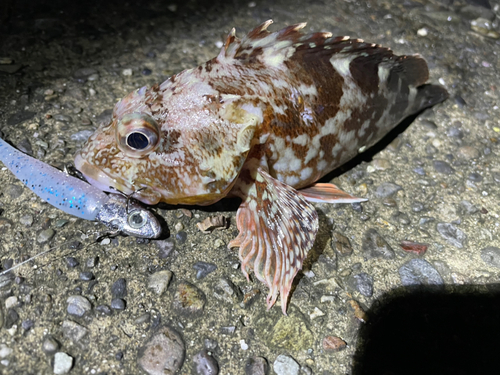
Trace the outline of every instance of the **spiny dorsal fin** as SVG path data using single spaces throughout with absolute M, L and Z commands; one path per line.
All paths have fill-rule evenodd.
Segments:
M 391 59 L 394 56 L 391 50 L 372 43 L 366 43 L 361 39 L 352 39 L 347 36 L 340 36 L 334 37 L 330 32 L 317 32 L 308 34 L 304 34 L 301 30 L 305 28 L 306 23 L 300 23 L 288 26 L 276 32 L 271 32 L 266 29 L 272 24 L 272 20 L 268 20 L 255 28 L 240 40 L 236 36 L 233 28 L 227 38 L 225 43 L 220 52 L 218 58 L 220 62 L 226 59 L 235 59 L 249 63 L 256 62 L 258 56 L 263 55 L 274 57 L 291 58 L 295 53 L 300 54 L 314 54 L 331 56 L 336 53 L 354 53 L 370 55 L 376 54 L 382 57 Z

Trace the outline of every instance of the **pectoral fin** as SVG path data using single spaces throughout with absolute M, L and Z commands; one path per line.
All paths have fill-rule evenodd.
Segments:
M 317 183 L 307 188 L 301 189 L 300 192 L 305 198 L 308 202 L 327 203 L 354 203 L 368 201 L 364 198 L 355 197 L 339 189 L 336 185 L 328 183 Z
M 253 270 L 257 278 L 270 288 L 267 298 L 268 309 L 275 304 L 279 291 L 281 296 L 282 310 L 286 315 L 287 301 L 294 277 L 301 268 L 308 251 L 312 248 L 318 229 L 318 217 L 314 208 L 304 197 L 300 192 L 270 176 L 267 172 L 259 168 L 254 185 L 237 211 L 237 225 L 239 232 L 238 237 L 229 243 L 229 248 L 239 247 L 239 256 L 243 273 L 249 279 L 248 270 Z

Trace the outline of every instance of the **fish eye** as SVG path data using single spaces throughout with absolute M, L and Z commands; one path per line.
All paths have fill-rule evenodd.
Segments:
M 144 149 L 148 146 L 150 142 L 147 136 L 140 132 L 133 132 L 128 135 L 126 139 L 127 145 L 132 148 L 138 150 L 142 150 Z
M 150 115 L 141 113 L 133 113 L 129 114 L 125 114 L 117 123 L 116 130 L 116 138 L 119 149 L 127 156 L 134 158 L 141 158 L 147 155 L 156 149 L 160 142 L 160 130 L 158 124 Z
M 132 211 L 128 216 L 128 223 L 132 228 L 137 229 L 141 228 L 147 223 L 147 219 L 145 214 L 143 212 L 137 211 Z

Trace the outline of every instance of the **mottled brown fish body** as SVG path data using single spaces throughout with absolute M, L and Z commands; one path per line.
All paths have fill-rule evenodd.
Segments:
M 425 84 L 428 78 L 427 64 L 420 56 L 396 56 L 387 48 L 346 37 L 333 37 L 328 33 L 301 34 L 304 24 L 293 25 L 274 33 L 267 32 L 269 20 L 253 30 L 240 41 L 232 31 L 218 56 L 199 67 L 176 74 L 160 85 L 134 91 L 115 106 L 112 122 L 99 128 L 75 158 L 75 165 L 93 184 L 109 191 L 119 190 L 151 205 L 161 201 L 173 204 L 211 204 L 229 195 L 240 196 L 243 201 L 235 218 L 240 234 L 228 246 L 238 247 L 243 273 L 249 278 L 249 270 L 270 289 L 266 304 L 271 308 L 280 293 L 284 314 L 293 280 L 314 241 L 318 228 L 317 214 L 310 202 L 358 202 L 364 200 L 353 197 L 330 184 L 310 185 L 376 142 L 407 116 L 443 100 L 448 96 L 443 87 Z

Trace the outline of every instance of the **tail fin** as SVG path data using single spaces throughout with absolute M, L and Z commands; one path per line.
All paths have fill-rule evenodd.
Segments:
M 435 105 L 447 99 L 449 95 L 447 91 L 443 86 L 429 84 L 425 84 L 417 87 L 418 92 L 412 110 L 413 113 L 416 113 L 424 109 Z

